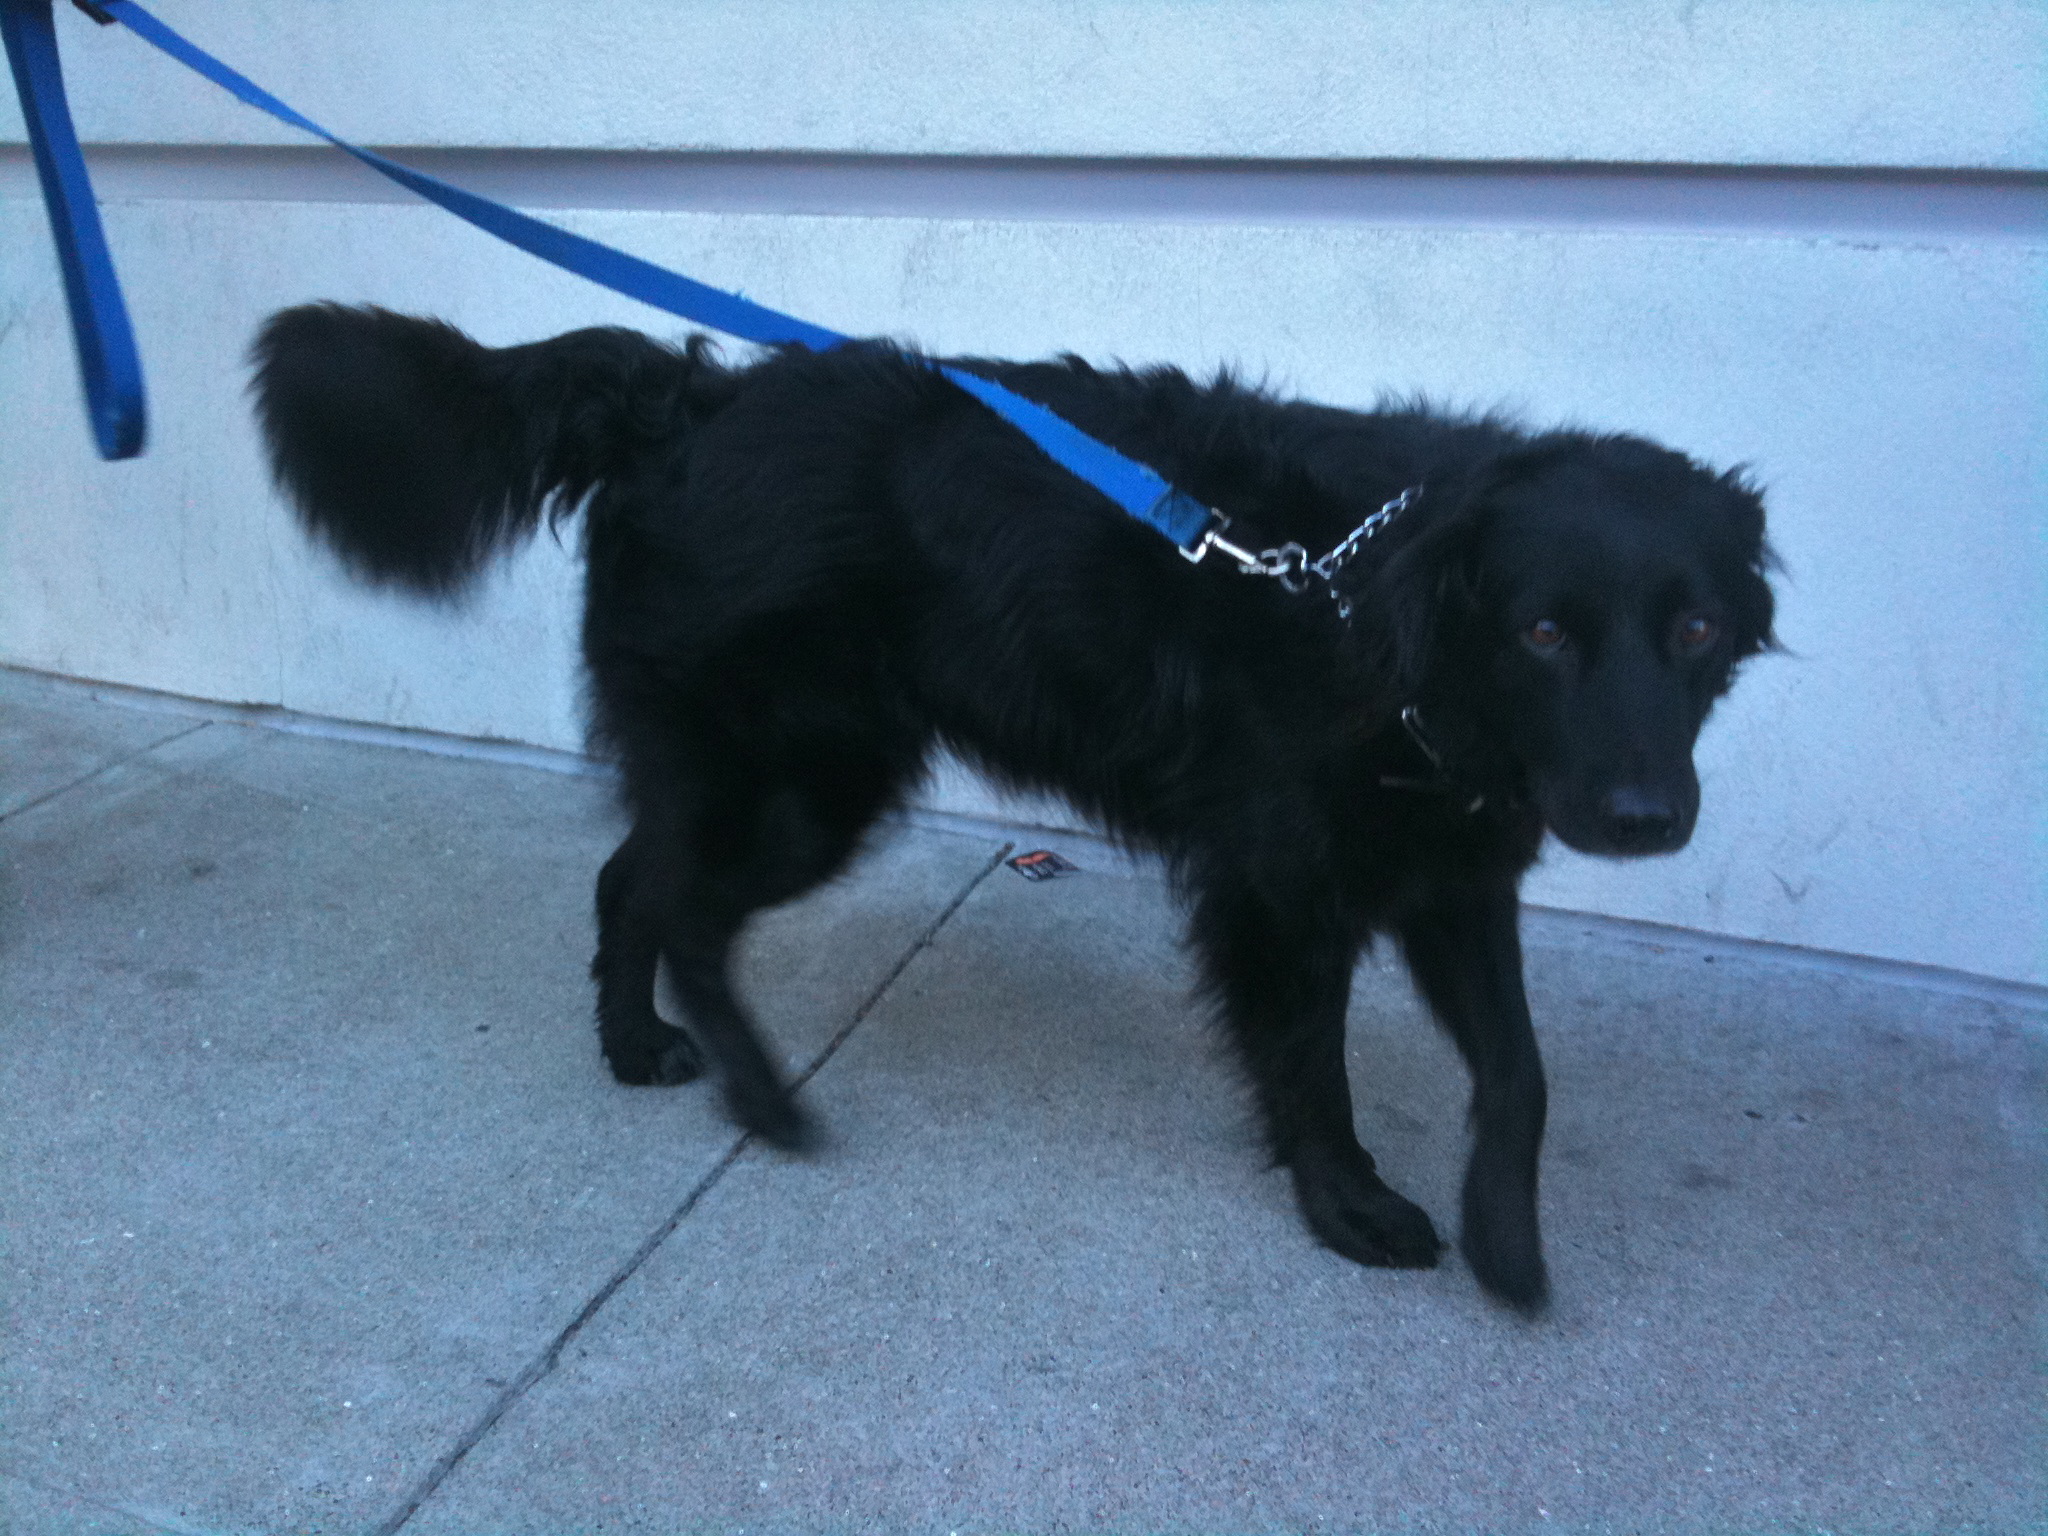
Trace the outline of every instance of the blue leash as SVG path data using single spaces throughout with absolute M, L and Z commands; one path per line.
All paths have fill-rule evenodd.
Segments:
M 144 392 L 133 337 L 67 107 L 51 21 L 51 0 L 0 0 L 0 17 L 64 273 L 91 420 L 103 459 L 138 455 L 144 442 Z M 320 138 L 456 216 L 544 260 L 690 322 L 760 344 L 798 344 L 820 352 L 844 343 L 847 337 L 686 277 L 539 220 L 345 141 L 291 108 L 168 27 L 132 0 L 74 1 L 102 25 L 116 22 L 251 106 Z M 1174 487 L 1151 469 L 1080 431 L 1047 408 L 972 373 L 941 364 L 944 375 L 1024 433 L 1050 457 L 1198 560 L 1212 544 L 1237 557 L 1241 552 L 1216 540 L 1224 519 Z
M 71 315 L 90 422 L 101 458 L 112 460 L 137 456 L 143 449 L 146 420 L 142 377 L 134 339 L 64 95 L 49 0 L 0 0 L 0 23 L 57 248 Z

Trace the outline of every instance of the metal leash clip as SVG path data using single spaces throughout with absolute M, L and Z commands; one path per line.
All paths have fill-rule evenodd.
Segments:
M 1223 537 L 1223 531 L 1230 526 L 1230 518 L 1216 511 L 1214 521 L 1194 547 L 1179 551 L 1190 563 L 1199 563 L 1212 547 L 1234 561 L 1244 574 L 1277 578 L 1286 590 L 1295 593 L 1306 589 L 1311 566 L 1304 547 L 1292 540 L 1276 548 L 1253 552 Z
M 1276 547 L 1254 552 L 1234 543 L 1222 536 L 1231 523 L 1229 517 L 1212 509 L 1213 522 L 1193 548 L 1179 551 L 1191 563 L 1199 563 L 1213 547 L 1234 561 L 1243 574 L 1273 577 L 1291 594 L 1309 590 L 1312 577 L 1322 581 L 1337 606 L 1340 617 L 1349 619 L 1350 603 L 1335 587 L 1336 577 L 1368 541 L 1421 496 L 1421 485 L 1407 488 L 1379 508 L 1321 558 L 1311 561 L 1300 543 L 1290 541 Z

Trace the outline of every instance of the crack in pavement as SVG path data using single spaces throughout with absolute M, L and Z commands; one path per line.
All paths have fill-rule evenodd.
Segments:
M 116 1517 L 131 1524 L 137 1536 L 220 1536 L 217 1527 L 195 1525 L 161 1511 L 152 1513 L 142 1505 L 86 1494 L 74 1488 L 50 1483 L 8 1467 L 0 1467 L 0 1483 L 11 1482 L 19 1486 L 84 1509 Z

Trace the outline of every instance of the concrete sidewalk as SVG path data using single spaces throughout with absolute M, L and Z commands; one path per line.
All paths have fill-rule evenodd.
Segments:
M 1099 1531 L 2039 1532 L 2048 1522 L 2042 1319 L 2044 1014 L 2029 994 L 1532 913 L 1530 979 L 1554 1084 L 1545 1201 L 1557 1306 L 1533 1326 L 1488 1306 L 1454 1257 L 1426 1275 L 1362 1271 L 1315 1247 L 1258 1151 L 1243 1095 L 1194 1006 L 1161 882 L 1084 840 L 913 817 L 842 884 L 760 925 L 746 984 L 830 1142 L 807 1162 L 740 1145 L 706 1089 L 623 1090 L 604 1074 L 589 1021 L 590 881 L 619 831 L 600 780 L 152 712 L 0 671 L 0 1092 L 5 1101 L 0 1523 L 8 1533 Z M 1463 1145 L 1463 1075 L 1393 969 L 1368 962 L 1353 1005 L 1353 1070 L 1367 1140 L 1391 1180 L 1452 1226 Z M 1001 866 L 1007 842 L 1064 849 L 1083 873 L 1041 885 Z

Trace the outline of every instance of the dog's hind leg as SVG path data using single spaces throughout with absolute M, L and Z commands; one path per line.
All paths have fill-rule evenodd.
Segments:
M 729 1110 L 741 1125 L 778 1146 L 801 1146 L 808 1130 L 733 984 L 733 948 L 756 912 L 801 896 L 843 869 L 871 827 L 922 770 L 927 738 L 920 722 L 894 693 L 863 590 L 839 606 L 823 599 L 722 636 L 720 646 L 685 649 L 657 665 L 646 658 L 662 649 L 636 626 L 643 611 L 690 611 L 709 629 L 729 592 L 676 585 L 646 553 L 630 547 L 609 563 L 596 560 L 586 635 L 600 734 L 618 753 L 635 832 L 614 865 L 631 872 L 636 901 L 621 906 L 618 940 L 601 939 L 601 964 L 614 952 L 622 1006 L 636 1010 L 653 989 L 651 949 L 666 961 L 689 1038 L 720 1079 Z M 651 1012 L 623 1012 L 628 1041 L 649 1040 Z M 626 586 L 619 571 L 651 571 L 660 579 L 645 591 Z M 601 1019 L 610 1002 L 600 975 Z
M 691 1081 L 702 1073 L 702 1056 L 688 1034 L 664 1022 L 656 1013 L 653 998 L 667 898 L 657 871 L 650 866 L 650 837 L 638 827 L 621 844 L 599 874 L 596 896 L 598 944 L 591 970 L 598 989 L 597 1016 L 601 1048 L 616 1080 L 629 1085 L 673 1085 Z
M 783 1148 L 800 1150 L 812 1140 L 808 1122 L 793 1102 L 731 982 L 731 949 L 743 923 L 697 911 L 672 926 L 665 947 L 677 991 L 687 1010 L 692 1028 L 718 1068 L 728 1109 L 740 1126 Z
M 689 786 L 674 804 L 676 835 L 657 846 L 666 892 L 659 941 L 692 1035 L 720 1076 L 728 1108 L 739 1124 L 779 1147 L 800 1148 L 810 1140 L 809 1128 L 765 1049 L 732 981 L 733 945 L 755 912 L 800 896 L 842 870 L 871 824 L 895 799 L 920 757 L 822 750 L 798 771 L 789 756 L 739 752 L 735 752 Z
M 1256 1089 L 1276 1161 L 1290 1168 L 1303 1217 L 1320 1242 L 1357 1263 L 1417 1269 L 1436 1265 L 1443 1246 L 1426 1212 L 1383 1183 L 1355 1131 L 1345 1055 L 1345 1025 L 1356 943 L 1313 917 L 1284 914 L 1251 892 L 1228 893 L 1204 892 L 1195 907 L 1193 933 L 1208 979 Z
M 1422 995 L 1463 1054 L 1474 1079 L 1472 1110 L 1475 1140 L 1463 1188 L 1460 1248 L 1484 1289 L 1527 1313 L 1540 1309 L 1548 1295 L 1537 1208 L 1539 1157 L 1546 1115 L 1547 1089 L 1525 995 L 1517 927 L 1519 907 L 1513 885 L 1503 883 L 1447 893 L 1400 922 L 1399 931 L 1410 970 Z

